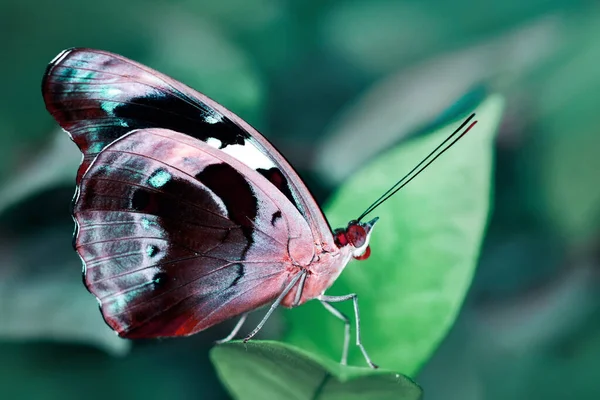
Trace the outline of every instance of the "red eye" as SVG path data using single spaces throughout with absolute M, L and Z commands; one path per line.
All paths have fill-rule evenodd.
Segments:
M 340 248 L 347 245 L 349 243 L 348 242 L 345 231 L 342 229 L 336 229 L 334 232 L 334 238 L 336 245 Z
M 355 248 L 359 248 L 365 244 L 367 236 L 366 230 L 362 226 L 355 224 L 350 224 L 347 229 L 346 236 L 348 240 Z
M 371 253 L 370 246 L 367 246 L 366 250 L 365 251 L 362 255 L 355 257 L 353 257 L 357 260 L 363 260 L 368 259 Z

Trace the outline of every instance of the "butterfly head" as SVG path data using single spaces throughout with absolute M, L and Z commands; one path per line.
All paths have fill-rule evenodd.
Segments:
M 372 232 L 373 227 L 379 218 L 377 217 L 366 223 L 355 220 L 349 221 L 347 228 L 339 228 L 334 231 L 335 241 L 338 247 L 352 246 L 352 254 L 355 259 L 360 260 L 367 259 L 370 255 L 369 239 Z

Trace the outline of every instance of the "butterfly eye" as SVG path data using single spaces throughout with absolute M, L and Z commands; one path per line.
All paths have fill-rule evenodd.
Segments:
M 334 238 L 336 245 L 340 248 L 345 246 L 348 244 L 348 240 L 346 236 L 346 233 L 344 229 L 336 229 L 334 232 Z
M 366 230 L 360 225 L 356 224 L 350 224 L 347 229 L 346 234 L 347 240 L 356 248 L 360 248 L 365 244 L 367 236 Z
M 359 260 L 365 260 L 369 257 L 371 253 L 370 246 L 367 246 L 363 254 L 362 254 L 358 256 L 354 256 L 354 259 Z

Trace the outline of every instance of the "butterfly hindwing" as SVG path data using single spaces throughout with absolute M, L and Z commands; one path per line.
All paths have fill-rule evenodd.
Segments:
M 99 299 L 105 319 L 123 337 L 174 336 L 192 334 L 233 316 L 260 307 L 277 297 L 296 271 L 291 262 L 290 253 L 302 255 L 303 259 L 295 262 L 309 263 L 315 250 L 310 228 L 290 201 L 281 193 L 272 189 L 271 183 L 260 174 L 224 153 L 186 135 L 162 129 L 145 129 L 132 132 L 108 146 L 98 155 L 82 178 L 74 209 L 77 226 L 75 245 L 85 264 L 85 281 L 88 288 Z
M 135 129 L 162 128 L 183 133 L 208 144 L 226 153 L 262 175 L 293 204 L 310 226 L 317 243 L 322 243 L 325 247 L 334 248 L 329 226 L 320 209 L 299 177 L 289 164 L 266 139 L 244 121 L 220 105 L 190 88 L 154 70 L 121 56 L 107 52 L 89 49 L 69 49 L 58 55 L 48 67 L 42 83 L 42 90 L 47 109 L 70 135 L 85 156 L 78 172 L 78 182 L 94 159 L 106 146 Z

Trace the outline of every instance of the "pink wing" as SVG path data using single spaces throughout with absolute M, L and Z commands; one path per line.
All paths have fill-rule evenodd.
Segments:
M 42 90 L 47 109 L 70 135 L 84 154 L 84 159 L 78 173 L 78 182 L 96 155 L 109 144 L 132 130 L 155 127 L 173 130 L 212 144 L 266 177 L 273 185 L 291 201 L 310 226 L 317 245 L 331 250 L 335 248 L 330 227 L 309 191 L 294 170 L 279 152 L 261 135 L 247 123 L 220 105 L 192 89 L 154 70 L 121 56 L 103 51 L 88 49 L 69 49 L 58 55 L 49 65 L 42 83 Z M 257 157 L 262 159 L 254 166 Z
M 96 157 L 83 177 L 74 205 L 74 214 L 77 225 L 75 245 L 84 262 L 85 282 L 88 288 L 99 299 L 106 322 L 123 337 L 153 337 L 189 335 L 239 314 L 249 311 L 273 301 L 299 270 L 292 262 L 306 266 L 312 261 L 315 248 L 309 225 L 292 203 L 263 176 L 227 154 L 189 136 L 164 129 L 145 129 L 134 131 L 108 146 Z

